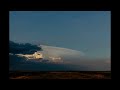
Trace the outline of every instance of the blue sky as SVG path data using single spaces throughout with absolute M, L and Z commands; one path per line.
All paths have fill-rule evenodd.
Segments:
M 60 47 L 68 48 L 78 50 L 84 52 L 87 56 L 91 57 L 100 58 L 110 58 L 110 51 L 111 31 L 111 12 L 107 11 L 11 11 L 9 14 L 9 16 L 10 40 L 17 42 L 20 42 L 25 43 L 25 42 L 37 44 L 43 44 Z

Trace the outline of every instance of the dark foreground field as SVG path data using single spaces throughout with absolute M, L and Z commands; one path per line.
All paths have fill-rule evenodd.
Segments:
M 24 71 L 26 72 L 22 71 L 11 71 L 13 72 L 9 72 L 10 77 L 8 78 L 13 79 L 111 79 L 111 72 L 109 71 L 99 71 L 101 72 L 96 71 L 92 72 L 93 71 L 86 72 L 88 71 L 82 72 L 84 71 L 80 72 L 81 71 L 77 72 L 78 71 L 72 72 L 69 71 L 65 72 L 28 72 Z

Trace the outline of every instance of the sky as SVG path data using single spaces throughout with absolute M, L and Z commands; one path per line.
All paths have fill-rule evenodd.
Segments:
M 13 41 L 23 43 L 27 43 L 40 44 L 54 46 L 72 49 L 84 52 L 86 56 L 97 58 L 110 58 L 111 49 L 111 12 L 109 11 L 10 11 L 9 14 L 9 36 L 11 41 Z

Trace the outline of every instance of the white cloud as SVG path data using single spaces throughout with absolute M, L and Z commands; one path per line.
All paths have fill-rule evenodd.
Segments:
M 51 59 L 48 57 L 61 58 L 61 60 L 64 60 L 68 58 L 75 58 L 73 59 L 84 56 L 84 53 L 80 51 L 70 49 L 58 47 L 49 46 L 43 45 L 39 45 L 42 47 L 43 51 L 38 51 L 41 52 L 43 55 L 44 59 Z

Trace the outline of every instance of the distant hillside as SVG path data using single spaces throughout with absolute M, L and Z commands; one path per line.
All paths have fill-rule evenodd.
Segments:
M 33 45 L 28 43 L 22 44 L 16 43 L 12 41 L 9 41 L 9 53 L 18 54 L 22 53 L 23 54 L 32 54 L 37 51 L 41 51 L 42 50 L 41 47 L 36 46 L 38 45 Z

